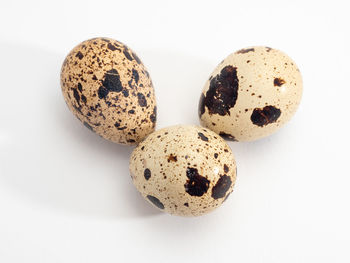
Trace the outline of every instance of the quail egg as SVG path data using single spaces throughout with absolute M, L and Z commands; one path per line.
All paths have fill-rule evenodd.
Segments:
M 302 96 L 302 78 L 299 70 L 294 61 L 281 51 L 267 47 L 258 46 L 242 49 L 230 55 L 219 64 L 211 75 L 205 85 L 200 98 L 199 107 L 199 117 L 202 125 L 216 132 L 226 139 L 236 141 L 252 141 L 270 135 L 276 131 L 289 121 L 296 111 Z
M 236 179 L 236 163 L 230 148 L 222 138 L 210 130 L 199 126 L 182 125 L 178 125 L 159 130 L 151 134 L 134 149 L 130 158 L 130 171 L 133 182 L 142 196 L 157 208 L 168 213 L 181 216 L 198 216 L 209 212 L 221 205 L 231 193 Z
M 137 55 L 129 48 L 121 42 L 108 38 L 95 38 L 82 42 L 69 53 L 64 61 L 61 71 L 61 86 L 65 101 L 71 111 L 86 127 L 104 138 L 120 144 L 134 144 L 140 141 L 154 130 L 156 122 L 156 103 L 154 91 L 151 79 L 145 67 Z

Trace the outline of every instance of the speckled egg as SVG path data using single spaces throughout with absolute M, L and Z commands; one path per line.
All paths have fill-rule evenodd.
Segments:
M 88 128 L 104 138 L 120 144 L 132 144 L 137 143 L 154 130 L 156 122 L 156 104 L 153 86 L 149 74 L 137 55 L 129 48 L 121 42 L 107 38 L 95 38 L 83 42 L 74 48 L 68 55 L 63 64 L 61 72 L 61 87 L 66 102 L 69 108 L 78 119 Z
M 232 191 L 236 178 L 236 165 L 235 160 L 230 148 L 222 138 L 208 129 L 197 126 L 178 125 L 156 131 L 150 135 L 134 149 L 130 158 L 130 171 L 133 182 L 145 199 L 161 210 L 171 214 L 183 216 L 198 216 L 209 212 L 221 205 L 226 199 Z
M 302 96 L 302 79 L 298 68 L 294 62 L 285 54 L 278 50 L 267 47 L 252 47 L 240 50 L 230 55 L 218 65 L 206 83 L 201 95 L 199 106 L 199 116 L 202 125 L 209 128 L 228 140 L 239 141 L 252 141 L 269 135 L 276 131 L 291 119 L 297 109 Z

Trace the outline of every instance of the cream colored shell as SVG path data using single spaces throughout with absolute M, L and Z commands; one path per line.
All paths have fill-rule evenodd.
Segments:
M 299 70 L 294 62 L 285 54 L 278 50 L 266 47 L 252 47 L 240 50 L 230 55 L 215 69 L 210 78 L 206 83 L 202 93 L 199 105 L 199 116 L 202 125 L 209 128 L 229 140 L 244 141 L 252 141 L 269 135 L 276 131 L 285 123 L 290 120 L 297 108 L 302 96 L 302 79 Z
M 157 131 L 150 135 L 134 149 L 130 158 L 130 168 L 131 176 L 136 187 L 146 200 L 165 212 L 176 215 L 185 216 L 199 216 L 211 211 L 222 204 L 232 191 L 236 178 L 236 164 L 232 153 L 229 147 L 222 138 L 210 130 L 197 126 L 179 126 L 165 128 Z
M 124 144 L 132 144 L 137 143 L 150 133 L 154 131 L 156 120 L 156 102 L 152 82 L 146 69 L 135 53 L 125 45 L 115 40 L 106 38 L 95 38 L 83 42 L 74 48 L 68 55 L 63 64 L 61 72 L 61 87 L 66 102 L 69 108 L 78 119 L 88 128 L 103 137 L 114 142 Z

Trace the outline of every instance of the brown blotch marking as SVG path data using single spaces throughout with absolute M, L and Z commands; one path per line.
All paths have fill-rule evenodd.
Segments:
M 128 60 L 130 61 L 134 60 L 133 59 L 127 49 L 125 49 L 124 48 L 123 53 Z
M 208 180 L 204 177 L 200 175 L 199 174 L 197 169 L 195 168 L 188 167 L 186 171 L 186 175 L 189 179 L 186 182 L 184 186 L 185 186 L 185 190 L 189 195 L 194 196 L 201 196 L 207 192 L 209 187 L 210 181 Z
M 134 85 L 132 83 L 132 79 L 128 81 L 128 85 L 132 90 L 134 87 Z
M 107 70 L 103 83 L 102 83 L 104 87 L 108 89 L 108 91 L 116 92 L 120 92 L 123 88 L 121 83 L 119 74 L 117 70 L 116 69 L 112 69 L 108 71 Z
M 78 83 L 78 89 L 81 93 L 82 91 L 82 87 L 81 83 Z
M 144 171 L 144 176 L 146 180 L 149 180 L 151 176 L 151 172 L 147 167 Z
M 203 133 L 199 132 L 198 131 L 198 135 L 201 140 L 208 142 L 208 137 L 206 137 Z
M 137 70 L 133 69 L 132 70 L 132 76 L 135 81 L 136 84 L 138 84 L 139 79 L 139 75 Z
M 253 52 L 256 50 L 253 48 L 249 48 L 247 49 L 242 49 L 237 51 L 236 54 L 244 54 L 249 52 Z
M 84 56 L 79 50 L 75 57 L 79 58 L 80 61 Z
M 125 89 L 121 91 L 123 92 L 121 93 L 125 96 L 123 97 L 128 97 L 129 95 L 129 91 Z
M 145 94 L 139 93 L 137 93 L 138 101 L 139 105 L 142 107 L 146 107 L 147 105 L 147 101 L 144 95 Z
M 217 159 L 218 157 L 218 153 L 214 153 L 214 158 Z
M 220 132 L 219 135 L 226 140 L 231 141 L 238 141 L 233 135 L 225 133 L 226 132 Z
M 147 195 L 147 199 L 151 201 L 151 203 L 160 209 L 164 209 L 164 206 L 162 202 L 159 202 L 161 201 L 157 198 L 151 195 Z
M 87 100 L 86 96 L 82 94 L 81 96 L 81 100 L 82 100 L 85 105 L 87 101 Z
M 114 51 L 118 49 L 118 50 L 120 50 L 111 43 L 108 43 L 107 48 L 111 50 L 112 51 Z
M 80 96 L 77 89 L 74 88 L 73 91 L 73 95 L 78 105 L 80 106 Z
M 224 166 L 224 172 L 227 173 L 228 173 L 229 169 L 227 165 L 225 163 Z
M 172 154 L 170 154 L 168 158 L 168 162 L 177 162 L 177 156 L 176 156 Z
M 266 52 L 269 52 L 273 49 L 270 47 L 264 47 L 266 48 Z
M 278 86 L 279 87 L 286 83 L 285 80 L 284 80 L 281 78 L 275 78 L 273 84 L 274 82 L 274 86 Z
M 150 116 L 150 118 L 151 122 L 155 124 L 157 119 L 157 108 L 156 105 L 153 109 L 153 112 Z
M 223 198 L 226 194 L 226 193 L 229 189 L 232 183 L 230 176 L 225 175 L 221 175 L 219 179 L 214 187 L 213 186 L 212 193 L 212 198 L 216 199 Z
M 222 116 L 230 115 L 229 110 L 234 107 L 238 96 L 238 92 L 239 80 L 237 76 L 237 68 L 229 65 L 225 67 L 221 70 L 220 74 L 216 75 L 210 82 L 209 88 L 205 96 L 202 94 L 200 99 L 199 106 L 199 116 L 201 117 L 205 110 L 205 105 L 208 109 L 210 114 L 218 114 Z
M 270 105 L 271 106 L 266 106 L 263 108 L 255 108 L 251 116 L 251 120 L 253 124 L 258 126 L 262 127 L 271 123 L 273 123 L 277 121 L 281 114 L 281 110 L 275 107 Z
M 107 71 L 105 75 L 104 82 L 103 80 L 102 85 L 98 90 L 98 95 L 100 99 L 101 99 L 105 98 L 108 94 L 110 92 L 119 92 L 123 90 L 122 84 L 121 83 L 119 74 L 117 70 L 116 69 L 112 69 L 112 70 Z

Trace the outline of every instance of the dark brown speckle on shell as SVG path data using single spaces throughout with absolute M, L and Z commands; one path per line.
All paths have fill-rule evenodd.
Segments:
M 277 121 L 281 114 L 281 110 L 273 106 L 269 105 L 270 106 L 266 106 L 263 108 L 258 108 L 254 109 L 253 114 L 252 112 L 251 119 L 252 123 L 258 126 L 262 127 L 269 124 L 273 123 Z
M 153 204 L 160 209 L 164 209 L 164 206 L 162 202 L 157 198 L 151 195 L 147 195 L 148 200 L 150 200 L 152 204 Z
M 224 175 L 223 174 L 215 185 L 212 190 L 212 197 L 215 199 L 217 199 L 225 197 L 226 193 L 230 188 L 232 183 L 230 176 Z
M 239 80 L 237 74 L 237 68 L 231 66 L 227 66 L 222 69 L 220 73 L 210 80 L 210 85 L 208 90 L 205 95 L 202 92 L 199 104 L 199 117 L 205 112 L 205 108 L 207 108 L 210 115 L 217 114 L 221 116 L 230 115 L 230 109 L 235 106 L 236 101 L 238 96 L 238 92 Z

